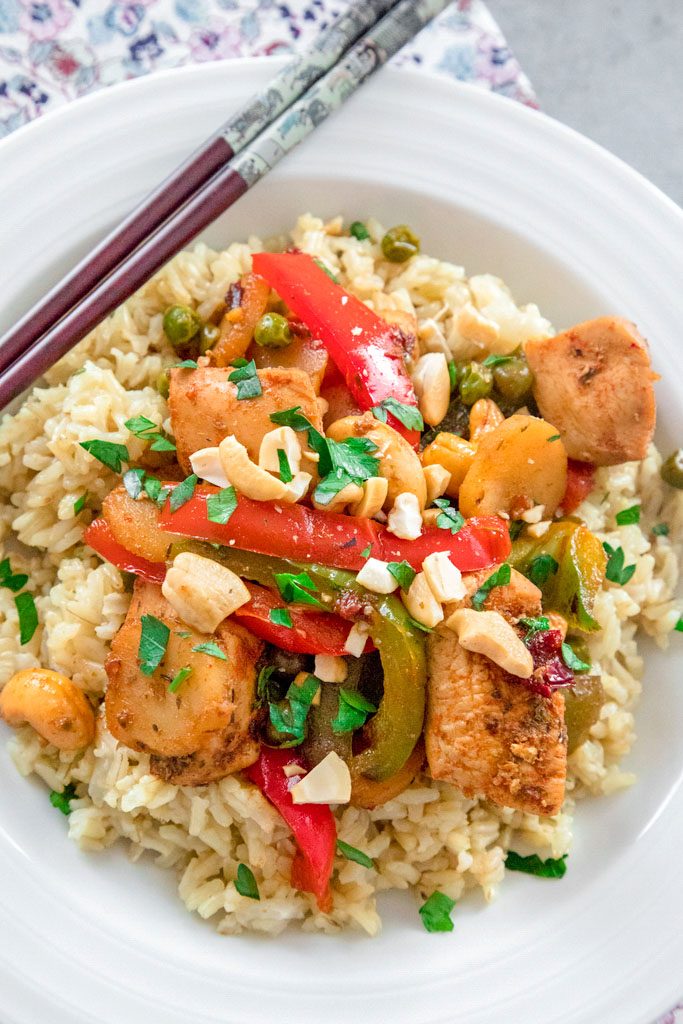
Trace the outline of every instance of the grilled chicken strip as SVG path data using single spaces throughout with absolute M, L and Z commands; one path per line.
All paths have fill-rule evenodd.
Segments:
M 528 341 L 525 347 L 526 357 L 535 377 L 534 395 L 542 416 L 557 427 L 570 458 L 601 465 L 612 465 L 644 458 L 655 429 L 655 403 L 653 382 L 658 376 L 653 373 L 647 344 L 633 324 L 619 317 L 604 317 L 579 324 L 554 337 Z
M 259 746 L 252 733 L 257 661 L 263 648 L 262 643 L 241 627 L 226 618 L 211 637 L 193 630 L 181 621 L 156 585 L 137 580 L 126 620 L 114 639 L 106 665 L 108 684 L 105 700 L 106 720 L 110 732 L 129 748 L 152 754 L 152 771 L 161 777 L 185 785 L 204 784 L 246 767 L 257 759 Z M 171 630 L 163 661 L 151 676 L 140 671 L 138 652 L 143 615 L 153 615 Z M 193 646 L 214 642 L 226 656 L 226 660 L 193 650 Z M 175 693 L 168 689 L 179 670 L 187 666 L 193 670 Z
M 483 796 L 497 804 L 544 816 L 558 813 L 562 805 L 566 775 L 567 747 L 563 696 L 557 691 L 549 698 L 533 693 L 484 656 L 462 649 L 454 632 L 442 625 L 428 637 L 429 683 L 425 742 L 430 774 L 434 779 L 447 781 L 459 787 L 468 796 Z M 485 603 L 486 610 L 496 610 L 512 621 L 524 615 L 535 616 L 541 612 L 540 591 L 514 569 L 509 586 L 493 588 Z M 470 606 L 472 594 L 491 573 L 491 569 L 464 577 L 470 596 L 446 608 L 447 615 L 459 607 Z

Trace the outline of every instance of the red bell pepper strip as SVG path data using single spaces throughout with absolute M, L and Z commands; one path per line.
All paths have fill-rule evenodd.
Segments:
M 359 572 L 370 555 L 386 561 L 408 561 L 418 572 L 425 557 L 435 551 L 446 551 L 460 571 L 472 571 L 505 561 L 511 549 L 508 527 L 504 520 L 496 516 L 476 517 L 468 520 L 457 534 L 435 527 L 427 527 L 417 540 L 409 541 L 398 538 L 374 520 L 315 510 L 302 505 L 289 505 L 267 502 L 256 502 L 239 495 L 237 507 L 226 524 L 213 523 L 207 519 L 206 498 L 217 489 L 204 485 L 196 488 L 193 497 L 175 512 L 171 512 L 167 501 L 160 518 L 160 528 L 174 534 L 201 539 L 251 552 L 309 562 Z
M 155 563 L 130 552 L 122 545 L 117 542 L 109 525 L 104 519 L 95 519 L 86 529 L 84 533 L 84 540 L 88 545 L 105 559 L 122 571 L 134 573 L 149 582 L 161 584 L 165 578 L 166 566 L 162 563 Z
M 571 514 L 591 492 L 594 486 L 595 465 L 570 459 L 567 468 L 567 482 L 564 496 L 560 504 L 562 511 L 566 514 Z
M 291 605 L 287 605 L 271 590 L 245 581 L 251 595 L 252 600 L 233 613 L 232 618 L 250 631 L 255 636 L 288 652 L 308 654 L 323 654 L 339 656 L 347 654 L 345 644 L 351 627 L 349 622 L 330 612 L 303 611 Z M 269 618 L 271 609 L 288 607 L 292 622 L 292 629 L 273 623 Z M 374 650 L 373 645 L 369 641 L 366 650 Z
M 276 808 L 289 826 L 298 845 L 298 853 L 292 864 L 291 882 L 293 887 L 303 891 L 311 891 L 315 896 L 320 910 L 328 914 L 332 908 L 332 898 L 329 885 L 334 863 L 337 836 L 335 820 L 328 804 L 294 804 L 289 790 L 294 781 L 285 776 L 284 769 L 287 764 L 301 764 L 297 756 L 293 751 L 262 747 L 258 761 L 247 769 L 245 774 L 263 793 Z
M 310 330 L 313 336 L 323 342 L 330 356 L 341 372 L 348 388 L 360 408 L 366 411 L 391 396 L 406 405 L 417 406 L 417 399 L 405 366 L 405 354 L 399 332 L 357 298 L 331 280 L 309 255 L 302 253 L 259 253 L 253 256 L 253 270 L 267 279 L 271 286 Z M 390 415 L 387 421 L 415 446 L 419 438 L 419 432 L 410 430 Z

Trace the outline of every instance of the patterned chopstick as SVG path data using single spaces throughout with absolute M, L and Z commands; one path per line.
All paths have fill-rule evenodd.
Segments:
M 400 0 L 357 0 L 319 36 L 310 50 L 288 62 L 260 92 L 255 95 L 192 155 L 166 179 L 112 232 L 0 339 L 0 373 L 87 294 L 203 185 L 296 100 L 335 63 L 352 44 Z
M 309 135 L 377 70 L 447 6 L 451 0 L 401 0 L 376 26 L 356 43 L 340 61 L 224 168 L 220 170 L 188 201 L 59 322 L 21 355 L 0 376 L 0 409 L 29 386 L 111 312 L 137 290 L 145 281 L 274 167 L 281 159 Z

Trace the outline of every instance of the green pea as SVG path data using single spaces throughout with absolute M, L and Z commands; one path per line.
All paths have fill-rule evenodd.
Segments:
M 187 306 L 175 305 L 166 309 L 163 319 L 163 331 L 174 348 L 180 348 L 188 344 L 200 330 L 202 326 L 202 321 L 196 312 Z
M 254 333 L 254 340 L 259 346 L 270 348 L 279 348 L 288 346 L 293 338 L 287 319 L 280 314 L 271 312 L 263 315 L 257 324 Z
M 677 489 L 683 489 L 683 449 L 679 449 L 667 458 L 661 467 L 660 474 L 663 480 L 671 486 Z
M 516 357 L 493 368 L 493 379 L 496 389 L 505 400 L 523 405 L 531 393 L 533 385 L 533 374 L 525 359 Z
M 358 240 L 366 240 L 370 238 L 370 233 L 362 222 L 358 221 L 354 221 L 350 226 L 349 230 L 349 234 Z
M 200 333 L 200 354 L 204 354 L 214 347 L 220 336 L 220 329 L 215 324 L 207 323 L 202 326 Z
M 472 362 L 464 366 L 458 384 L 460 399 L 465 405 L 470 406 L 480 399 L 488 397 L 493 389 L 493 375 L 490 369 L 477 362 Z
M 399 225 L 390 229 L 382 239 L 381 246 L 385 259 L 394 263 L 403 263 L 420 252 L 420 240 L 407 225 Z
M 168 399 L 169 395 L 170 379 L 168 370 L 164 370 L 159 373 L 156 382 L 156 388 L 159 394 L 164 398 Z

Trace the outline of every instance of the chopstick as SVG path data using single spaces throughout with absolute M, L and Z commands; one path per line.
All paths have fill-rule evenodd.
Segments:
M 57 323 L 46 331 L 34 344 L 22 352 L 0 377 L 0 409 L 17 396 L 84 337 L 170 259 L 257 182 L 346 100 L 351 94 L 449 4 L 451 0 L 402 0 L 369 31 L 353 45 L 346 55 L 234 158 L 205 184 L 159 228 Z
M 10 329 L 0 341 L 0 373 L 83 298 L 108 274 L 219 170 L 244 148 L 325 73 L 362 34 L 376 24 L 400 0 L 359 0 L 322 32 L 308 52 L 288 62 L 263 90 L 255 95 L 175 170 L 114 230 Z

